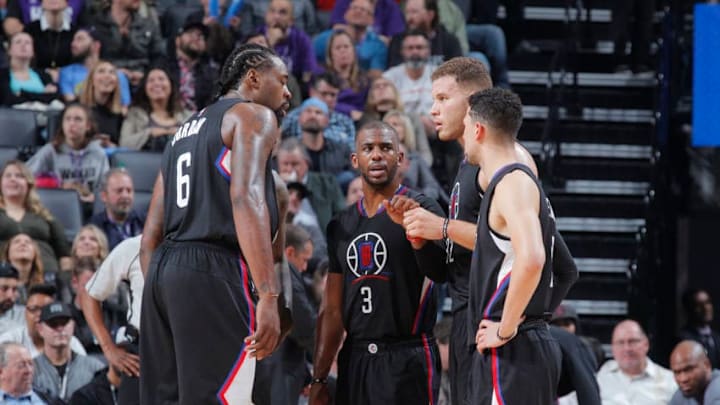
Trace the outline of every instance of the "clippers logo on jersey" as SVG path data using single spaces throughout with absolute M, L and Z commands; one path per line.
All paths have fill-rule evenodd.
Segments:
M 453 220 L 457 219 L 459 214 L 460 192 L 460 183 L 456 182 L 452 189 L 450 197 L 449 212 L 449 219 Z M 446 257 L 446 263 L 450 263 L 454 262 L 453 252 L 454 246 L 454 242 L 449 238 L 445 239 Z
M 356 237 L 349 245 L 347 249 L 346 256 L 347 264 L 349 268 L 356 277 L 360 277 L 368 275 L 376 275 L 381 273 L 385 266 L 387 259 L 387 249 L 386 244 L 380 235 L 376 233 L 365 233 Z

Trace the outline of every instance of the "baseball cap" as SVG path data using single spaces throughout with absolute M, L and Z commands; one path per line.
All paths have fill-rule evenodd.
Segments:
M 209 28 L 199 19 L 190 17 L 186 20 L 183 25 L 178 31 L 178 36 L 192 29 L 196 29 L 200 30 L 205 38 L 207 38 L 209 34 Z
M 552 323 L 556 321 L 567 320 L 572 320 L 577 323 L 578 321 L 578 316 L 576 310 L 572 306 L 565 304 L 560 304 L 553 313 L 550 322 Z
M 0 262 L 0 278 L 11 278 L 18 279 L 19 277 L 19 273 L 17 269 L 13 267 L 10 263 L 6 262 Z
M 72 314 L 70 308 L 67 304 L 57 301 L 44 306 L 42 310 L 40 318 L 40 321 L 46 323 L 54 319 L 65 318 L 72 318 Z

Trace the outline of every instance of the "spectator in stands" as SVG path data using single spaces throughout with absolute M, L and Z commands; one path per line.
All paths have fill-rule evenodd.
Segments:
M 147 73 L 135 95 L 134 102 L 122 124 L 119 145 L 126 148 L 158 152 L 162 152 L 168 142 L 186 119 L 191 115 L 190 111 L 184 109 L 180 100 L 177 85 L 166 70 L 159 68 L 154 68 Z
M 28 33 L 20 32 L 10 38 L 8 47 L 9 67 L 0 71 L 0 104 L 10 106 L 35 101 L 43 103 L 49 103 L 53 100 L 59 98 L 57 87 L 53 82 L 52 77 L 42 70 L 36 70 L 30 67 L 34 55 L 33 44 L 33 39 Z
M 427 166 L 432 166 L 433 158 L 426 135 L 422 127 L 418 128 L 414 125 L 410 115 L 400 110 L 390 110 L 383 116 L 382 120 L 392 126 L 398 134 L 401 142 L 407 149 L 410 154 L 422 159 Z
M 468 37 L 466 29 L 466 16 L 457 4 L 455 0 L 438 0 L 438 12 L 439 22 L 446 30 L 457 38 L 463 55 L 468 55 L 469 51 Z
M 365 72 L 360 68 L 357 55 L 357 51 L 353 44 L 353 39 L 346 31 L 334 31 L 330 36 L 328 43 L 326 54 L 326 68 L 338 76 L 340 80 L 341 85 L 335 110 L 347 115 L 355 121 L 360 119 L 367 99 L 367 95 L 369 87 L 369 78 Z
M 582 335 L 579 329 L 579 319 L 576 310 L 571 306 L 567 304 L 561 304 L 556 308 L 551 317 L 550 324 L 564 329 L 570 333 L 578 336 L 586 346 L 588 350 L 592 355 L 598 368 L 605 362 L 606 358 L 605 352 L 599 340 L 595 337 Z
M 505 33 L 496 23 L 498 3 L 494 1 L 473 2 L 470 10 L 466 13 L 467 19 L 466 32 L 471 53 L 480 52 L 487 57 L 494 86 L 509 88 L 509 83 L 507 61 L 507 54 L 508 50 Z M 518 10 L 518 4 L 525 1 L 511 0 L 506 3 L 515 3 L 510 6 L 506 5 L 507 19 L 514 22 L 505 25 L 508 33 L 521 32 L 524 25 L 522 24 L 524 9 Z M 516 47 L 521 51 L 539 52 L 538 48 L 526 41 L 521 41 L 520 44 L 515 43 L 511 46 Z M 519 17 L 513 14 L 520 13 Z
M 19 272 L 18 285 L 18 296 L 17 301 L 21 303 L 25 303 L 27 298 L 27 291 L 31 286 L 41 284 L 48 282 L 53 283 L 56 279 L 56 273 L 45 273 L 43 265 L 41 260 L 37 243 L 30 238 L 27 234 L 19 233 L 9 239 L 4 246 L 0 256 L 0 260 L 6 261 L 14 267 Z
M 408 0 L 405 4 L 405 15 L 408 29 L 419 30 L 425 33 L 430 40 L 431 46 L 431 63 L 437 66 L 443 62 L 457 56 L 462 56 L 462 51 L 458 39 L 451 33 L 440 23 L 439 17 L 438 0 Z M 388 54 L 388 66 L 394 66 L 402 63 L 402 36 L 395 36 L 390 42 Z
M 293 25 L 293 3 L 289 0 L 271 0 L 265 16 L 265 24 L 260 27 L 260 32 L 264 33 L 268 40 L 269 44 L 286 64 L 289 71 L 302 86 L 306 90 L 312 74 L 317 72 L 318 68 L 310 39 L 306 33 L 299 28 Z
M 314 75 L 310 83 L 309 96 L 322 100 L 327 106 L 329 110 L 329 120 L 328 125 L 324 132 L 325 138 L 344 143 L 349 147 L 354 148 L 355 128 L 353 121 L 346 115 L 337 111 L 336 108 L 341 85 L 340 80 L 337 75 L 331 72 L 325 72 L 317 75 Z M 282 121 L 282 138 L 295 137 L 301 137 L 301 129 L 298 121 L 302 108 L 295 108 L 289 112 Z
M 5 331 L 22 326 L 23 322 L 24 306 L 16 304 L 19 294 L 18 290 L 19 278 L 19 273 L 11 264 L 4 262 L 0 262 L 0 330 Z
M 90 259 L 99 264 L 107 257 L 109 250 L 108 240 L 104 232 L 97 226 L 93 224 L 89 224 L 82 227 L 74 238 L 71 250 L 71 256 L 75 262 L 74 265 L 76 268 L 78 262 L 83 259 Z
M 389 38 L 402 32 L 405 30 L 405 20 L 397 1 L 391 0 L 376 0 L 374 8 L 373 23 L 372 27 L 374 32 L 382 36 L 383 41 L 387 43 Z M 352 0 L 336 0 L 332 10 L 331 21 L 334 27 L 343 26 L 349 23 L 346 18 L 346 14 L 352 3 Z
M 374 19 L 374 2 L 370 0 L 353 0 L 345 13 L 346 24 L 336 24 L 333 29 L 327 30 L 320 34 L 314 39 L 313 44 L 317 60 L 322 60 L 327 53 L 328 46 L 333 40 L 337 31 L 343 31 L 348 35 L 350 42 L 355 48 L 354 56 L 360 68 L 367 72 L 368 77 L 372 78 L 377 77 L 387 68 L 387 46 L 380 36 L 372 30 Z M 328 61 L 328 67 L 332 64 Z
M 324 27 L 317 21 L 315 2 L 308 0 L 292 0 L 292 13 L 295 27 L 310 35 L 314 35 Z M 257 28 L 266 22 L 267 11 L 270 7 L 271 1 L 267 0 L 246 0 L 243 5 L 243 9 L 240 14 L 243 35 L 249 35 L 254 32 Z
M 74 333 L 75 324 L 73 320 L 70 307 L 66 304 L 59 302 L 54 302 L 42 308 L 38 330 L 43 339 L 43 349 L 41 354 L 34 358 L 36 373 L 33 383 L 34 389 L 45 394 L 67 401 L 74 392 L 91 381 L 96 372 L 104 368 L 103 364 L 95 358 L 72 353 L 70 346 L 70 340 Z
M 171 50 L 165 68 L 170 73 L 173 82 L 179 84 L 179 96 L 184 109 L 190 111 L 197 111 L 210 104 L 214 89 L 212 84 L 219 73 L 219 65 L 210 58 L 207 51 L 209 30 L 202 22 L 187 20 L 174 40 L 174 46 Z
M 139 84 L 146 70 L 164 56 L 165 48 L 157 23 L 150 18 L 139 16 L 140 0 L 111 0 L 110 6 L 93 18 L 93 25 L 97 36 L 102 44 L 102 58 L 108 60 L 122 70 L 134 86 Z
M 27 163 L 29 170 L 37 175 L 48 173 L 53 173 L 60 181 L 61 187 L 77 190 L 82 201 L 89 204 L 94 202 L 95 192 L 98 191 L 101 178 L 109 169 L 109 163 L 104 151 L 97 142 L 91 142 L 95 131 L 92 118 L 88 108 L 80 104 L 72 103 L 65 107 L 61 116 L 61 126 L 56 134 L 50 142 L 42 147 Z
M 121 378 L 120 373 L 116 371 L 114 367 L 110 366 L 97 372 L 90 382 L 74 392 L 67 405 L 116 405 L 120 403 L 124 404 L 128 402 L 120 402 L 115 393 L 121 389 Z
M 289 224 L 285 231 L 285 254 L 289 265 L 292 291 L 293 327 L 288 335 L 272 355 L 257 364 L 255 383 L 253 390 L 253 402 L 260 404 L 297 404 L 302 390 L 307 384 L 311 376 L 309 372 L 306 360 L 314 348 L 317 312 L 313 305 L 306 289 L 302 274 L 307 270 L 308 262 L 313 255 L 313 245 L 309 234 L 301 228 Z
M 221 66 L 232 50 L 240 35 L 238 31 L 240 22 L 237 18 L 233 18 L 229 27 L 224 24 L 225 14 L 228 10 L 224 7 L 220 7 L 220 1 L 216 2 L 208 0 L 200 0 L 202 9 L 190 14 L 185 21 L 201 21 L 208 29 L 208 36 L 206 37 L 207 51 L 210 58 Z M 218 6 L 215 10 L 211 10 L 211 4 Z
M 73 59 L 78 62 L 64 67 L 60 69 L 58 82 L 60 93 L 66 102 L 72 102 L 77 100 L 82 91 L 82 86 L 87 78 L 88 74 L 100 60 L 101 42 L 97 39 L 94 29 L 81 28 L 74 33 L 70 48 L 70 53 Z M 129 106 L 131 99 L 129 83 L 126 75 L 122 71 L 117 71 L 122 106 Z
M 60 268 L 58 260 L 65 261 L 69 260 L 70 250 L 62 227 L 42 204 L 35 189 L 35 180 L 29 167 L 17 160 L 8 161 L 0 172 L 0 242 L 6 242 L 19 233 L 25 233 L 37 243 L 45 272 L 57 272 Z M 21 281 L 25 266 L 17 267 L 21 274 Z
M 612 350 L 614 359 L 606 362 L 599 370 L 597 378 L 603 404 L 611 405 L 616 404 L 653 405 L 667 403 L 677 388 L 672 372 L 651 361 L 647 356 L 649 349 L 649 341 L 641 326 L 634 320 L 623 320 L 615 326 L 612 336 Z
M 680 332 L 680 338 L 683 340 L 693 340 L 699 342 L 704 346 L 713 368 L 720 368 L 720 334 L 711 327 L 714 317 L 714 309 L 712 299 L 708 292 L 703 289 L 692 288 L 684 292 L 681 298 L 681 302 L 686 318 L 686 325 Z
M 432 133 L 436 130 L 432 119 L 429 115 L 433 102 L 432 95 L 432 86 L 431 75 L 435 68 L 430 62 L 430 41 L 423 31 L 411 30 L 404 34 L 401 51 L 403 63 L 388 70 L 382 75 L 394 84 L 401 98 L 404 111 L 408 113 L 417 115 L 421 119 L 426 133 Z
M 87 353 L 94 354 L 102 353 L 100 347 L 96 341 L 84 317 L 81 306 L 82 298 L 86 293 L 85 289 L 85 285 L 96 271 L 100 262 L 91 257 L 86 256 L 81 258 L 76 261 L 72 274 L 72 279 L 71 283 L 72 293 L 69 305 L 73 321 L 75 322 L 74 335 L 81 343 L 85 349 Z
M 77 27 L 72 24 L 72 18 L 64 11 L 69 8 L 67 0 L 42 0 L 42 14 L 39 20 L 31 23 L 25 27 L 25 31 L 33 37 L 34 43 L 34 68 L 44 70 L 53 77 L 53 82 L 57 84 L 59 68 L 72 63 L 72 57 L 69 51 L 72 40 Z
M 42 4 L 41 0 L 7 0 L 7 14 L 3 21 L 3 27 L 7 36 L 10 37 L 19 32 L 23 31 L 24 27 L 35 21 L 39 20 L 42 14 Z M 84 26 L 88 19 L 87 4 L 85 0 L 68 0 L 69 7 L 65 9 L 65 13 L 71 20 L 71 25 L 76 26 Z
M 298 120 L 302 130 L 301 141 L 311 159 L 311 167 L 313 171 L 334 174 L 342 189 L 356 176 L 350 165 L 350 149 L 344 144 L 325 137 L 324 132 L 327 127 L 329 118 L 329 111 L 327 105 L 318 98 L 309 98 L 299 107 L 302 111 Z
M 15 343 L 2 343 L 0 346 L 0 397 L 4 404 L 18 404 L 25 403 L 32 405 L 46 404 L 46 400 L 41 397 L 32 388 L 32 384 L 34 376 L 34 364 L 29 352 L 26 348 L 19 344 Z
M 714 370 L 702 344 L 692 340 L 686 340 L 679 343 L 672 352 L 670 358 L 670 367 L 674 374 L 678 388 L 668 405 L 689 405 L 712 404 L 720 403 L 720 370 Z
M 105 175 L 101 184 L 100 198 L 105 203 L 105 210 L 93 216 L 90 221 L 107 234 L 110 250 L 114 249 L 119 243 L 128 238 L 141 234 L 144 226 L 144 216 L 133 209 L 134 195 L 133 181 L 128 172 L 123 168 L 113 168 Z
M 105 61 L 98 61 L 90 71 L 83 85 L 83 89 L 79 99 L 80 103 L 90 108 L 94 124 L 97 131 L 96 137 L 101 141 L 103 147 L 116 146 L 119 140 L 121 127 L 125 110 L 121 103 L 121 92 L 118 77 L 118 71 L 112 63 Z
M 362 180 L 361 176 L 356 176 L 348 185 L 346 195 L 346 205 L 350 205 L 354 204 L 358 201 L 363 197 Z
M 0 334 L 0 343 L 13 342 L 21 344 L 29 350 L 33 358 L 39 355 L 43 349 L 43 338 L 38 331 L 38 326 L 42 309 L 54 301 L 56 290 L 54 286 L 43 284 L 33 286 L 29 289 L 27 302 L 25 308 L 25 322 L 22 326 Z M 81 343 L 73 336 L 70 341 L 71 350 L 75 353 L 85 355 L 86 353 Z
M 311 194 L 302 201 L 303 211 L 313 217 L 319 228 L 324 232 L 331 218 L 344 208 L 344 198 L 341 190 L 333 174 L 310 171 L 309 166 L 311 161 L 305 149 L 298 138 L 288 138 L 281 142 L 276 156 L 278 170 L 282 178 L 287 182 L 298 182 L 304 185 Z
M 116 369 L 121 376 L 122 382 L 118 395 L 118 403 L 125 404 L 137 404 L 139 396 L 139 370 L 138 343 L 141 306 L 144 284 L 144 278 L 140 269 L 139 254 L 141 234 L 122 242 L 113 250 L 85 286 L 87 293 L 81 297 L 83 313 L 111 368 Z M 102 303 L 112 296 L 121 284 L 126 284 L 130 286 L 128 293 L 127 300 L 130 304 L 126 314 L 127 324 L 116 333 L 123 344 L 116 344 L 116 340 L 111 337 L 110 331 L 103 318 Z

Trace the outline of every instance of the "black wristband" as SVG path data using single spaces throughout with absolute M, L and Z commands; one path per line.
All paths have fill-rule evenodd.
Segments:
M 328 379 L 326 378 L 313 378 L 311 382 L 311 385 L 318 384 L 327 385 L 328 383 Z
M 514 332 L 508 337 L 504 337 L 500 335 L 499 328 L 498 328 L 496 332 L 496 337 L 500 340 L 504 342 L 506 342 L 512 339 L 517 335 L 518 329 L 516 328 Z
M 442 229 L 442 238 L 444 239 L 448 239 L 448 227 L 450 219 L 449 218 L 445 218 Z

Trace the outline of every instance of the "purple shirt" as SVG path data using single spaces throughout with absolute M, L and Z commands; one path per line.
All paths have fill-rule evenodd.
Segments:
M 405 31 L 405 22 L 403 14 L 398 4 L 393 0 L 378 0 L 375 7 L 374 20 L 374 29 L 376 33 L 386 36 L 393 36 L 401 33 Z M 331 16 L 331 25 L 339 23 L 346 23 L 344 16 L 352 0 L 336 0 Z
M 39 20 L 42 13 L 41 0 L 17 0 L 16 6 L 19 7 L 22 22 L 26 25 L 32 22 Z M 66 11 L 72 19 L 70 24 L 74 26 L 78 23 L 78 19 L 82 12 L 85 6 L 85 0 L 68 0 L 68 9 Z
M 303 80 L 303 74 L 307 72 L 314 73 L 318 73 L 322 71 L 318 67 L 313 51 L 311 41 L 307 34 L 294 26 L 290 28 L 288 39 L 275 45 L 274 49 L 287 66 L 288 69 L 299 82 Z M 262 26 L 259 31 L 266 35 L 266 26 Z
M 369 85 L 360 85 L 360 88 L 356 91 L 349 87 L 346 87 L 340 90 L 335 110 L 348 116 L 352 110 L 364 111 L 369 89 Z

